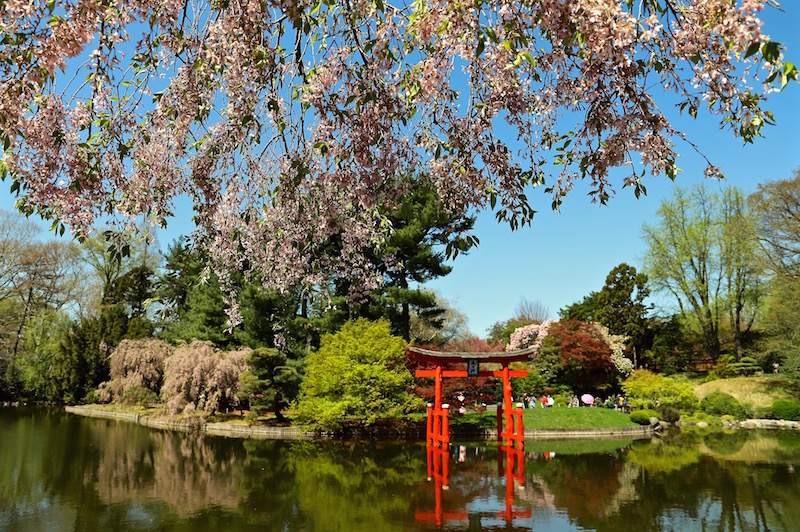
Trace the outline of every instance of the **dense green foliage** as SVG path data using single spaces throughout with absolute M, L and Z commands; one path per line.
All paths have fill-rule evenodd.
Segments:
M 623 382 L 622 386 L 632 408 L 636 409 L 643 408 L 650 408 L 670 406 L 682 411 L 693 411 L 697 406 L 697 398 L 689 384 L 661 375 L 656 374 L 646 370 L 637 370 Z
M 562 319 L 574 319 L 587 322 L 596 321 L 606 326 L 611 334 L 623 335 L 629 338 L 628 342 L 634 353 L 634 357 L 638 358 L 640 352 L 645 346 L 647 327 L 646 315 L 649 309 L 644 300 L 649 294 L 647 283 L 647 276 L 626 263 L 622 263 L 614 268 L 608 275 L 602 289 L 598 292 L 593 292 L 581 301 L 568 306 L 559 312 Z
M 722 352 L 725 328 L 729 330 L 733 354 L 738 360 L 763 300 L 762 284 L 765 277 L 764 265 L 758 241 L 755 222 L 757 215 L 748 205 L 743 192 L 737 187 L 725 187 L 720 194 L 713 193 L 703 184 L 698 184 L 690 191 L 676 187 L 672 198 L 664 201 L 658 211 L 656 223 L 643 225 L 643 236 L 647 245 L 645 260 L 646 271 L 656 290 L 671 296 L 687 318 L 687 325 L 701 341 L 704 354 L 715 362 Z
M 411 181 L 409 192 L 395 208 L 382 210 L 393 230 L 384 247 L 369 254 L 383 280 L 382 286 L 370 293 L 368 299 L 360 304 L 353 304 L 346 296 L 353 288 L 349 280 L 334 279 L 338 312 L 329 313 L 327 330 L 335 333 L 345 320 L 361 317 L 373 320 L 387 319 L 391 326 L 392 332 L 410 342 L 412 316 L 438 329 L 442 328 L 445 309 L 438 304 L 435 293 L 425 288 L 424 283 L 449 274 L 452 270 L 446 259 L 468 251 L 479 243 L 471 233 L 475 219 L 442 208 L 435 191 L 418 181 Z
M 680 420 L 681 415 L 680 411 L 676 408 L 671 406 L 659 406 L 657 409 L 658 414 L 658 418 L 662 421 L 670 423 L 676 422 Z
M 716 416 L 730 415 L 739 420 L 745 419 L 747 414 L 743 406 L 733 396 L 721 391 L 714 391 L 703 398 L 700 402 L 700 409 L 704 412 Z
M 268 348 L 261 347 L 253 350 L 246 359 L 249 369 L 242 374 L 240 378 L 244 395 L 249 399 L 251 411 L 256 412 L 261 409 L 269 410 L 274 413 L 279 420 L 283 419 L 281 412 L 292 401 L 296 398 L 301 380 L 301 375 L 298 362 L 290 359 L 285 354 L 274 348 Z
M 382 417 L 399 417 L 415 411 L 422 411 L 424 404 L 422 400 L 408 391 L 413 383 L 412 376 L 404 364 L 406 343 L 402 338 L 391 335 L 389 322 L 383 320 L 372 322 L 361 318 L 346 323 L 339 332 L 323 337 L 319 350 L 308 355 L 305 379 L 301 387 L 300 396 L 295 410 L 297 419 L 301 424 L 319 430 L 333 430 L 341 427 L 346 418 L 356 418 L 369 425 Z
M 775 418 L 779 419 L 796 421 L 800 421 L 800 402 L 789 400 L 776 400 L 772 406 L 772 412 Z
M 110 379 L 109 355 L 127 333 L 128 319 L 121 307 L 113 306 L 106 309 L 97 317 L 88 319 L 72 326 L 62 339 L 58 349 L 51 360 L 45 392 L 47 399 L 54 402 L 76 403 L 93 400 L 95 391 L 101 383 Z

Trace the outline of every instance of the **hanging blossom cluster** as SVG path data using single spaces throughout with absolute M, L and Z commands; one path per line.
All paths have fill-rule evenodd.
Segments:
M 515 351 L 530 348 L 534 348 L 538 354 L 548 333 L 549 328 L 554 322 L 551 320 L 546 320 L 540 323 L 535 323 L 518 328 L 512 332 L 509 343 L 506 347 L 506 351 Z
M 215 349 L 210 342 L 195 340 L 191 344 L 178 347 L 164 362 L 164 380 L 160 396 L 171 414 L 183 413 L 190 414 L 200 411 L 211 413 L 241 407 L 242 387 L 239 376 L 250 368 L 245 361 L 251 350 L 247 348 L 225 352 Z
M 163 341 L 154 339 L 122 341 L 110 356 L 110 380 L 101 384 L 97 392 L 101 400 L 121 403 L 137 401 L 142 396 L 141 391 L 148 391 L 155 397 L 160 397 L 167 406 L 170 414 L 205 412 L 212 413 L 242 406 L 242 395 L 241 374 L 250 369 L 245 359 L 251 352 L 249 347 L 224 353 L 213 347 L 210 342 L 195 340 L 191 344 L 174 347 Z
M 122 402 L 133 401 L 138 397 L 137 392 L 145 390 L 150 392 L 157 397 L 160 392 L 161 386 L 164 376 L 165 361 L 173 354 L 174 348 L 163 340 L 147 339 L 145 340 L 123 340 L 110 356 L 110 380 L 100 384 L 98 391 L 99 398 L 104 401 L 111 401 Z
M 42 215 L 81 237 L 100 218 L 128 231 L 144 218 L 153 226 L 167 224 L 179 195 L 193 199 L 197 242 L 207 247 L 223 283 L 233 286 L 225 272 L 242 270 L 271 288 L 315 290 L 337 277 L 351 279 L 355 292 L 372 289 L 380 279 L 364 250 L 381 246 L 391 229 L 377 208 L 394 206 L 413 180 L 424 180 L 439 191 L 444 206 L 458 212 L 491 208 L 514 228 L 533 219 L 530 188 L 544 184 L 556 208 L 578 179 L 590 181 L 594 201 L 606 202 L 621 184 L 641 193 L 647 172 L 675 177 L 676 140 L 683 140 L 657 104 L 657 94 L 667 90 L 692 117 L 704 108 L 748 142 L 773 118 L 763 107 L 769 93 L 798 78 L 795 69 L 763 32 L 759 14 L 768 0 L 580 0 L 383 2 L 362 0 L 301 1 L 53 0 L 5 0 L 0 18 L 0 136 L 3 152 L 0 176 L 9 176 L 21 210 Z M 609 181 L 612 168 L 628 168 L 622 183 Z M 501 123 L 511 134 L 496 135 Z M 708 174 L 719 173 L 709 161 Z
M 626 344 L 629 338 L 623 335 L 615 335 L 610 333 L 607 327 L 597 322 L 593 322 L 593 325 L 600 334 L 604 341 L 611 349 L 611 359 L 615 367 L 621 374 L 626 376 L 631 374 L 634 370 L 633 362 L 625 356 Z

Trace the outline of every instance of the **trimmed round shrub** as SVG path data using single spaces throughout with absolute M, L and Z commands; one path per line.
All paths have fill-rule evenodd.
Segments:
M 800 421 L 800 402 L 791 400 L 782 400 L 777 400 L 773 403 L 772 410 L 775 418 L 778 419 L 793 421 Z
M 633 411 L 630 415 L 631 421 L 640 425 L 650 425 L 650 418 L 654 417 L 658 418 L 659 416 L 657 412 L 653 410 L 647 409 Z
M 702 399 L 700 403 L 700 407 L 702 411 L 708 414 L 716 416 L 730 415 L 739 420 L 747 418 L 746 411 L 739 401 L 729 394 L 719 391 L 714 391 Z
M 672 423 L 676 422 L 680 419 L 681 415 L 680 411 L 678 409 L 671 406 L 662 406 L 657 409 L 658 413 L 658 416 L 661 421 Z

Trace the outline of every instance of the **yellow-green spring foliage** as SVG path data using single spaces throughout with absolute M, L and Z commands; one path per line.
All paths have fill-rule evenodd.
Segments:
M 381 418 L 395 418 L 423 408 L 423 401 L 408 391 L 413 385 L 413 378 L 405 363 L 405 351 L 407 344 L 402 338 L 391 335 L 389 322 L 383 320 L 372 322 L 363 318 L 346 323 L 338 333 L 323 336 L 319 351 L 311 353 L 307 360 L 306 374 L 295 411 L 297 421 L 302 425 L 319 430 L 334 430 L 340 427 L 346 418 L 359 420 L 367 426 Z
M 624 391 L 632 408 L 636 409 L 645 408 L 672 407 L 682 411 L 694 411 L 698 405 L 697 398 L 690 384 L 683 382 L 645 370 L 637 370 L 622 383 Z

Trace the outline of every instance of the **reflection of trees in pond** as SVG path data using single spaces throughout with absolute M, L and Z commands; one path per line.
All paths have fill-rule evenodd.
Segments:
M 571 454 L 608 454 L 617 455 L 629 446 L 634 441 L 631 439 L 596 439 L 592 440 L 568 440 L 558 441 L 536 440 L 525 443 L 525 450 L 528 454 L 532 452 L 538 453 L 549 452 L 553 452 L 558 455 Z
M 678 439 L 668 439 L 648 441 L 638 441 L 633 444 L 626 456 L 628 462 L 642 467 L 647 474 L 663 474 L 681 470 L 697 462 L 701 455 L 696 436 L 688 436 Z
M 254 530 L 416 530 L 415 512 L 434 509 L 435 482 L 427 482 L 425 445 L 336 442 L 303 442 L 239 440 L 162 432 L 126 423 L 69 416 L 52 410 L 18 411 L 0 418 L 0 529 L 105 530 L 109 529 Z M 792 530 L 800 521 L 800 432 L 762 431 L 728 435 L 679 434 L 676 430 L 655 443 L 645 441 L 593 454 L 567 454 L 577 446 L 547 442 L 526 445 L 525 488 L 515 487 L 514 510 L 534 509 L 534 526 L 540 526 L 556 513 L 568 516 L 570 527 L 605 531 L 632 530 Z M 505 525 L 501 520 L 484 518 L 504 509 L 505 477 L 498 469 L 498 447 L 482 443 L 466 445 L 463 463 L 457 444 L 450 452 L 450 490 L 442 493 L 443 511 L 470 511 L 470 521 L 450 522 L 451 528 Z M 538 449 L 557 452 L 554 459 L 533 458 Z
M 796 431 L 768 431 L 739 430 L 727 436 L 719 433 L 708 434 L 704 439 L 705 446 L 703 451 L 724 460 L 742 461 L 755 463 L 760 462 L 781 463 L 792 462 L 797 463 L 800 455 L 800 434 Z
M 424 447 L 418 445 L 376 444 L 329 442 L 300 442 L 292 447 L 289 458 L 297 487 L 297 501 L 300 511 L 305 517 L 308 529 L 319 530 L 384 529 L 386 522 L 394 522 L 414 515 L 412 499 L 406 495 L 412 487 L 423 481 L 426 470 Z
M 765 463 L 764 459 L 759 463 L 736 462 L 702 455 L 701 446 L 706 447 L 699 435 L 669 438 L 658 444 L 634 444 L 627 456 L 628 463 L 639 465 L 642 469 L 642 475 L 635 481 L 640 500 L 634 504 L 625 504 L 603 521 L 582 523 L 599 531 L 627 529 L 631 523 L 637 523 L 641 529 L 664 530 L 701 529 L 710 530 L 791 530 L 794 524 L 800 522 L 800 510 L 794 502 L 800 485 L 795 475 L 788 473 L 790 467 Z M 717 446 L 727 450 L 736 448 L 743 439 L 742 450 L 756 440 L 751 435 L 734 439 L 733 443 L 722 442 L 720 437 L 711 439 Z
M 47 452 L 53 445 L 53 440 L 44 436 L 43 427 L 49 427 L 47 433 L 62 434 L 62 438 L 70 432 L 65 418 L 51 409 L 3 409 L 3 421 L 0 425 L 0 440 L 2 447 L 0 454 L 0 511 L 4 514 L 20 513 L 29 507 L 37 505 L 44 499 L 50 497 L 54 484 L 45 480 L 53 478 L 65 465 L 60 459 L 62 455 L 57 452 Z
M 554 460 L 537 460 L 526 463 L 526 474 L 534 475 L 544 480 L 549 491 L 553 494 L 555 507 L 566 511 L 571 518 L 582 525 L 602 519 L 608 510 L 621 504 L 627 496 L 635 497 L 635 493 L 630 484 L 630 477 L 635 475 L 635 471 L 628 471 L 623 461 L 611 458 L 598 461 L 596 453 L 584 455 L 559 456 Z
M 715 432 L 705 435 L 703 439 L 705 446 L 716 454 L 723 455 L 729 455 L 741 450 L 745 443 L 754 437 L 753 433 L 748 430 L 739 430 L 731 432 Z
M 108 504 L 131 501 L 150 502 L 157 500 L 165 502 L 174 513 L 185 516 L 209 506 L 236 508 L 240 498 L 234 488 L 240 467 L 247 457 L 241 442 L 148 429 L 129 423 L 119 423 L 110 431 L 105 423 L 94 422 L 91 426 L 90 432 L 93 445 L 101 450 L 97 467 L 86 471 L 84 477 L 87 484 L 94 484 L 101 499 Z
M 775 458 L 784 462 L 792 460 L 797 464 L 797 457 L 800 456 L 800 431 L 792 430 L 781 430 L 773 433 L 775 439 L 779 446 L 775 451 Z

